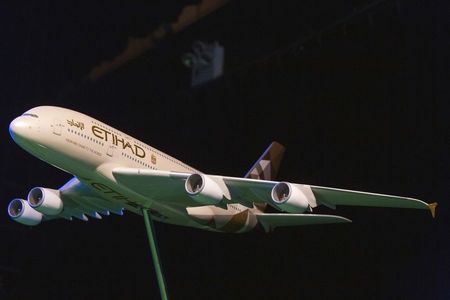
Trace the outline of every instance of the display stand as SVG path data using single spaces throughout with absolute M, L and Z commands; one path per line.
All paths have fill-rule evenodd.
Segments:
M 147 209 L 143 208 L 142 211 L 146 228 L 149 243 L 151 251 L 151 254 L 154 265 L 155 270 L 159 288 L 161 297 L 162 300 L 167 300 L 168 298 L 163 274 L 156 242 L 156 238 L 153 221 L 149 215 Z

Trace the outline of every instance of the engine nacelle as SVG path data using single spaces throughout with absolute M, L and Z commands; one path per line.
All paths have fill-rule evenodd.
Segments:
M 283 211 L 293 213 L 302 213 L 306 211 L 309 207 L 309 203 L 305 194 L 299 189 L 290 183 L 284 182 L 280 182 L 273 187 L 271 194 L 272 200 L 276 207 Z
M 191 174 L 187 179 L 185 183 L 185 188 L 188 194 L 196 201 L 202 204 L 209 205 L 215 205 L 219 203 L 224 197 L 224 193 L 217 183 L 209 177 L 203 174 Z
M 16 198 L 11 201 L 8 206 L 8 213 L 11 218 L 16 221 L 25 225 L 34 226 L 40 224 L 42 220 L 43 215 L 39 212 L 32 208 L 26 200 Z
M 39 212 L 48 215 L 57 215 L 62 212 L 63 207 L 63 203 L 60 197 L 60 192 L 57 190 L 39 187 L 34 187 L 36 188 L 31 189 L 28 195 L 28 202 L 30 206 Z

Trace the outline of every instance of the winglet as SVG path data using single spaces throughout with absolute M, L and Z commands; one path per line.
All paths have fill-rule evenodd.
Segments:
M 437 202 L 433 202 L 435 203 L 428 204 L 428 206 L 430 210 L 432 217 L 433 218 L 435 218 L 436 210 L 436 208 L 438 204 Z

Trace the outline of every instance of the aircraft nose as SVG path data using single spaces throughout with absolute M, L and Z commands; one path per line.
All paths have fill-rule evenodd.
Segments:
M 29 124 L 21 117 L 17 117 L 11 122 L 9 126 L 9 131 L 11 136 L 15 141 L 17 138 L 21 138 L 24 137 L 31 128 L 30 124 Z

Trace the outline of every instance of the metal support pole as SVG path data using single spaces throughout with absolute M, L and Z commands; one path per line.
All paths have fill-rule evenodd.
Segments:
M 156 237 L 154 229 L 154 225 L 152 220 L 149 216 L 147 210 L 144 208 L 142 208 L 142 211 L 144 218 L 148 239 L 151 251 L 152 258 L 154 265 L 155 270 L 159 288 L 162 300 L 167 300 L 168 298 L 166 289 L 165 282 L 159 258 L 157 246 L 156 241 Z

